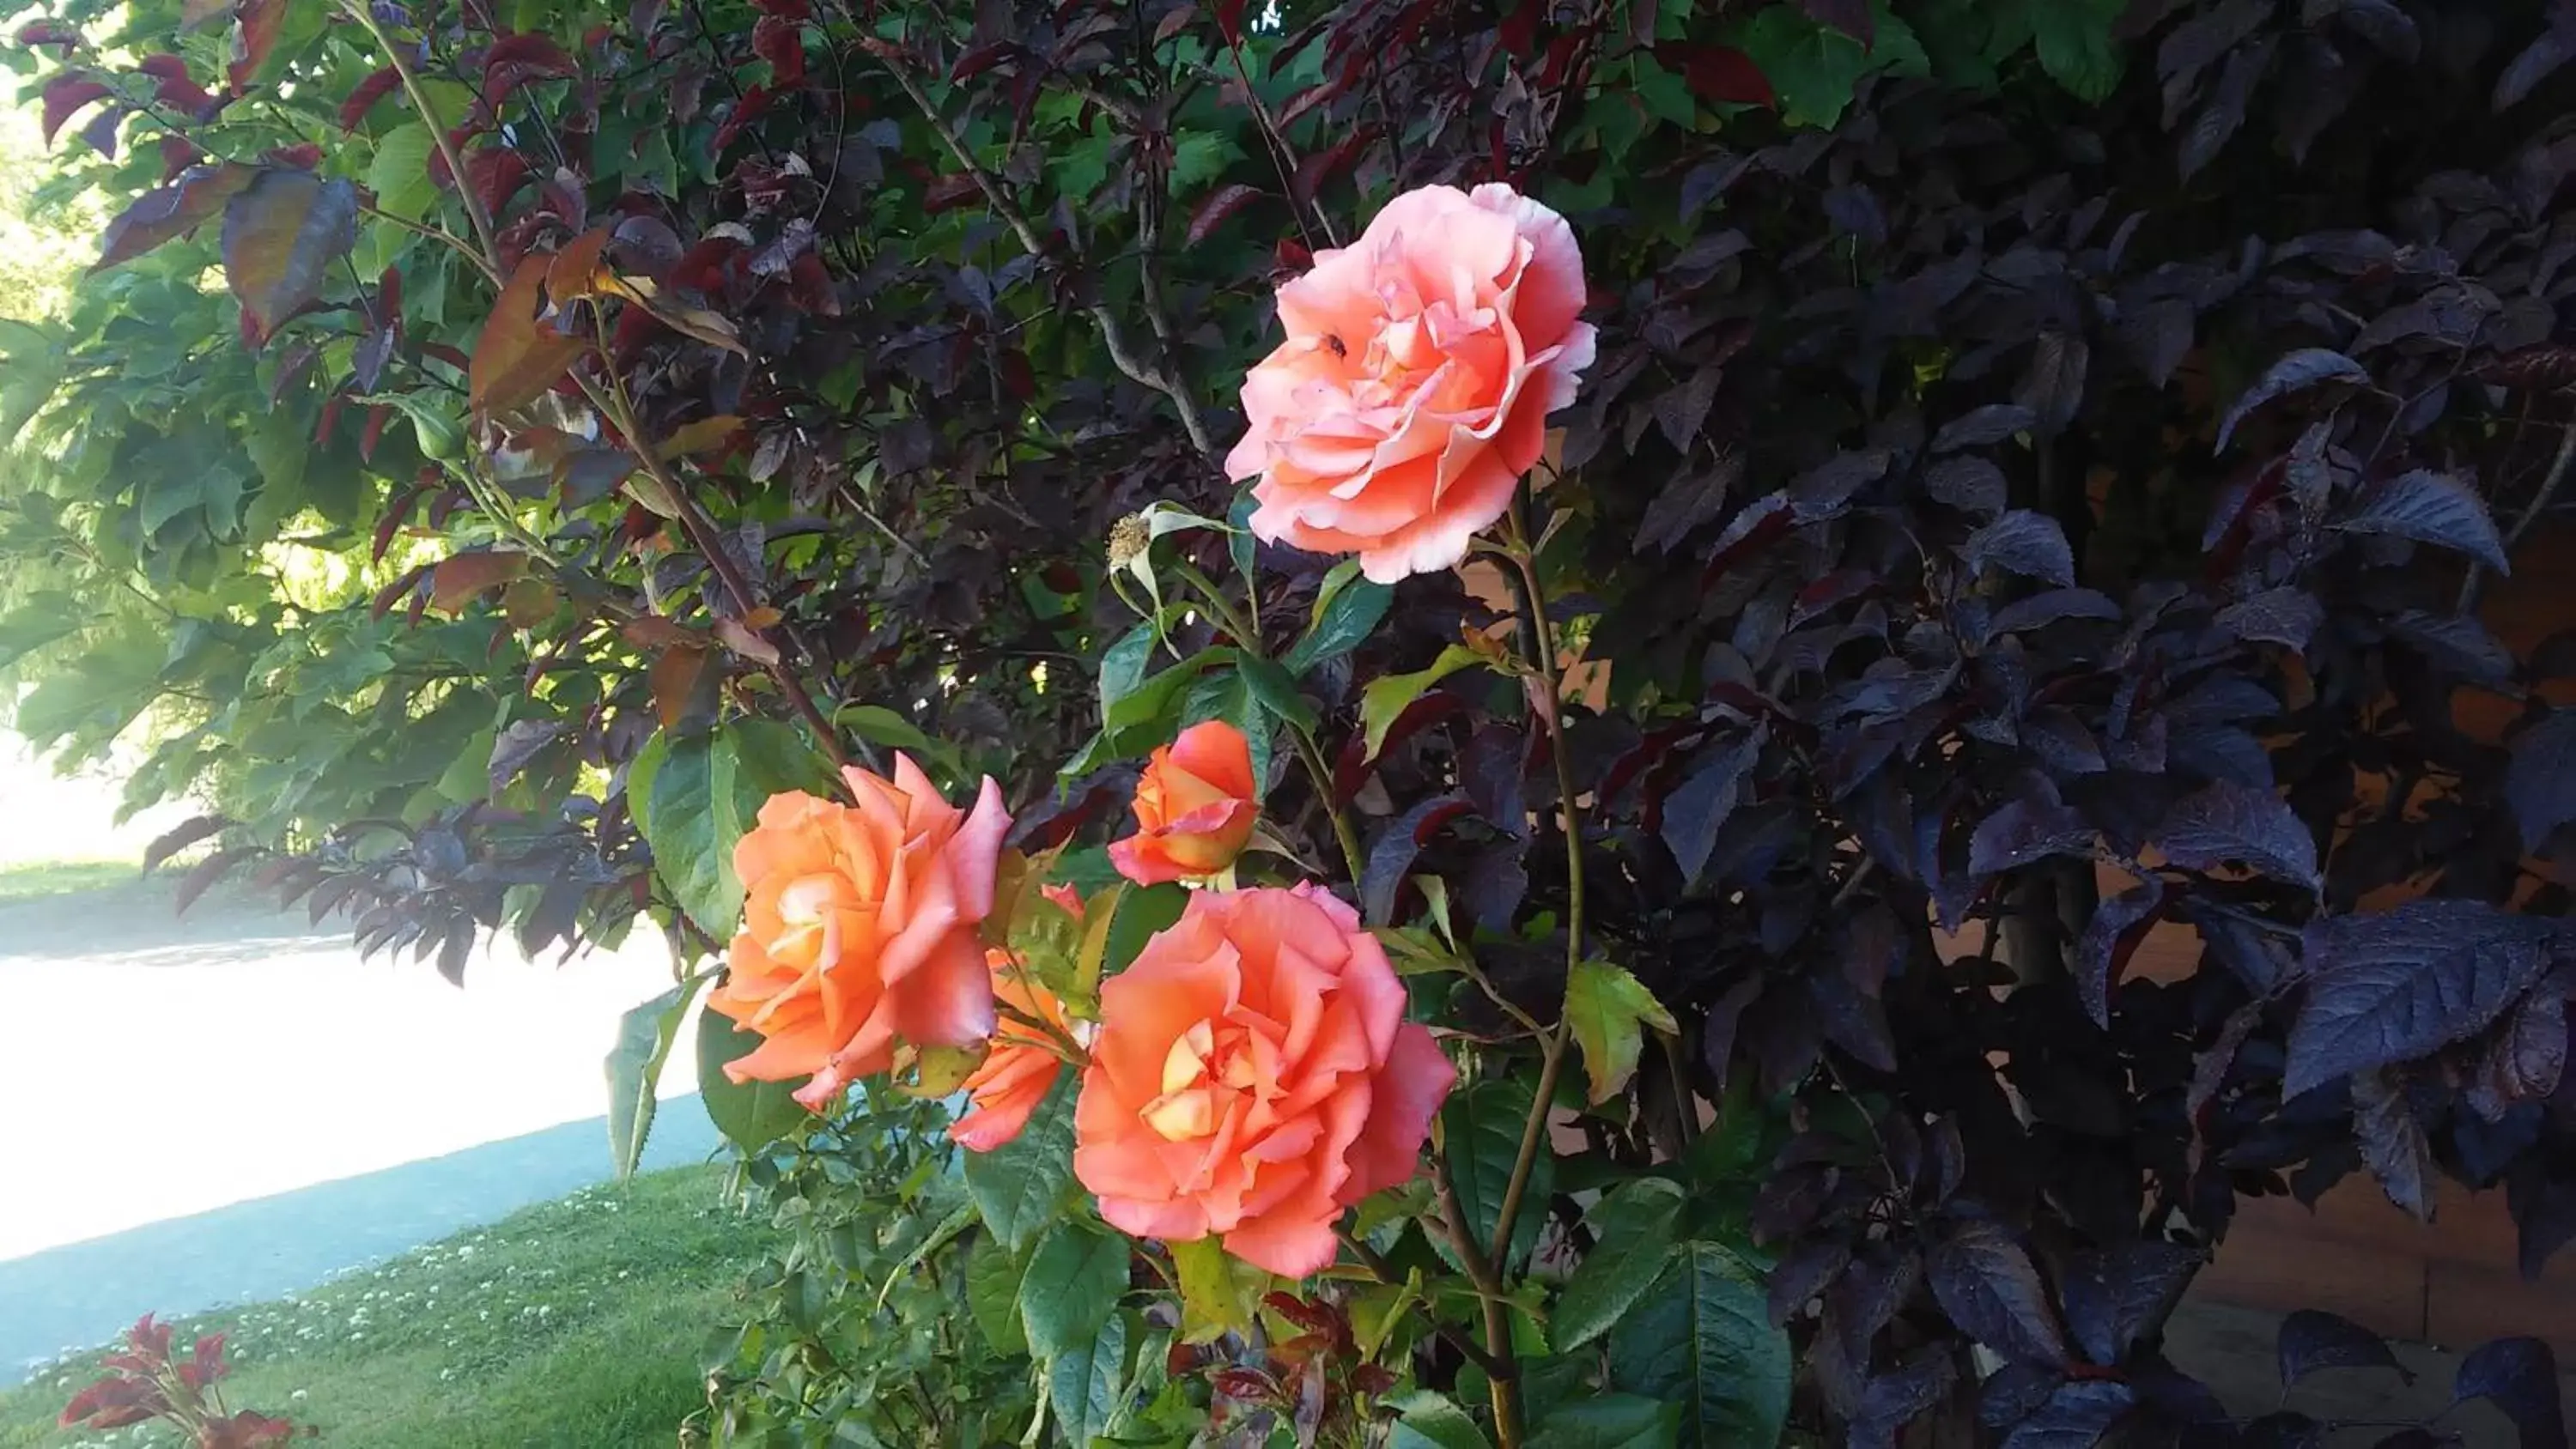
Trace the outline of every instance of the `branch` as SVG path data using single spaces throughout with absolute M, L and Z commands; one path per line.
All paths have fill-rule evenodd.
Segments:
M 2508 558 L 2551 505 L 2576 460 L 2576 420 L 2562 425 L 2561 443 L 2529 507 L 2504 535 L 2501 549 Z M 2472 561 L 2463 584 L 2455 612 L 2465 614 L 2476 604 L 2480 577 L 2479 566 Z
M 460 155 L 423 90 L 409 61 L 376 21 L 365 0 L 344 0 L 344 11 L 359 22 L 386 55 L 420 118 L 448 167 L 459 197 L 484 254 L 487 274 L 497 278 L 501 259 L 492 222 L 475 192 Z
M 1043 262 L 1064 265 L 1028 217 L 1009 196 L 998 179 L 976 159 L 909 70 L 898 58 L 880 53 L 889 71 L 957 162 L 975 181 L 991 209 L 1006 222 L 1029 255 Z M 1161 367 L 1152 366 L 1138 357 L 1118 320 L 1105 304 L 1094 302 L 1085 308 L 1097 325 L 1113 365 L 1130 380 L 1164 394 L 1173 404 L 1192 443 L 1204 456 L 1215 453 L 1208 430 L 1186 388 Z M 1157 318 L 1158 332 L 1170 324 Z

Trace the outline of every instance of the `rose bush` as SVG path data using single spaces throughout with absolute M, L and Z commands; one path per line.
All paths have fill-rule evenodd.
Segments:
M 2268 3 L 1341 3 L 701 4 L 577 12 L 143 0 L 102 40 L 79 5 L 18 32 L 67 169 L 122 212 L 70 314 L 0 336 L 22 448 L 5 518 L 0 653 L 26 649 L 20 727 L 80 752 L 148 734 L 137 799 L 201 792 L 184 894 L 233 875 L 461 976 L 483 931 L 567 951 L 657 927 L 675 944 L 675 989 L 635 1013 L 613 1059 L 612 1139 L 631 1161 L 690 1002 L 719 993 L 694 1042 L 706 1102 L 794 1237 L 715 1356 L 705 1428 L 735 1443 L 2282 1443 L 2333 1431 L 2277 1404 L 2222 1405 L 2164 1355 L 2165 1320 L 2252 1197 L 2363 1189 L 2425 1214 L 2445 1191 L 2503 1188 L 2534 1272 L 2576 1232 L 2566 1024 L 2571 658 L 2536 576 L 2569 498 L 2567 28 L 2535 7 Z M 2538 1343 L 2472 1354 L 2460 1380 L 2554 1443 L 2555 1369 Z M 2294 1318 L 2286 1370 L 2372 1352 L 2360 1328 Z

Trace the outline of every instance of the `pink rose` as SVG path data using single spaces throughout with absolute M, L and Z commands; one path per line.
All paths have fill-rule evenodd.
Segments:
M 1382 582 L 1457 565 L 1474 535 L 1505 512 L 1517 482 L 1542 456 L 1547 415 L 1575 399 L 1579 375 L 1594 359 L 1595 331 L 1577 318 L 1587 298 L 1579 246 L 1561 215 L 1505 186 L 1488 184 L 1468 194 L 1443 185 L 1416 189 L 1389 202 L 1352 247 L 1318 253 L 1313 270 L 1280 288 L 1277 307 L 1288 339 L 1249 373 L 1242 391 L 1248 430 L 1225 461 L 1229 477 L 1260 477 L 1250 527 L 1261 538 L 1319 552 L 1358 554 L 1368 578 Z

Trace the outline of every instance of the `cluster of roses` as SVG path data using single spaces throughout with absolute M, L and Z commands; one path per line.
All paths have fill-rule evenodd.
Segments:
M 1180 917 L 1100 990 L 1097 1025 L 1081 1024 L 1008 953 L 983 945 L 1008 816 L 990 779 L 970 813 L 946 803 L 910 759 L 897 756 L 893 780 L 850 768 L 848 805 L 793 792 L 770 800 L 734 855 L 748 901 L 713 1008 L 766 1038 L 727 1070 L 737 1080 L 811 1079 L 796 1096 L 820 1109 L 855 1078 L 891 1070 L 899 1047 L 985 1047 L 955 1139 L 981 1152 L 1017 1137 L 1069 1060 L 1081 1068 L 1073 1168 L 1108 1222 L 1134 1235 L 1181 1242 L 1220 1234 L 1225 1250 L 1267 1271 L 1300 1278 L 1332 1263 L 1340 1213 L 1370 1193 L 1405 1183 L 1456 1071 L 1426 1028 L 1404 1020 L 1407 996 L 1381 948 L 1348 905 L 1317 886 L 1212 888 L 1248 843 L 1260 808 L 1247 740 L 1232 725 L 1207 721 L 1154 752 L 1135 792 L 1138 832 L 1111 847 L 1117 869 L 1137 883 L 1201 880 Z M 1504 187 L 1426 188 L 1395 198 L 1353 247 L 1325 252 L 1277 298 L 1287 340 L 1246 378 L 1247 435 L 1226 461 L 1233 477 L 1257 477 L 1254 534 L 1314 551 L 1353 553 L 1378 581 L 1457 565 L 1542 455 L 1546 415 L 1569 402 L 1593 351 L 1578 246 L 1562 217 Z

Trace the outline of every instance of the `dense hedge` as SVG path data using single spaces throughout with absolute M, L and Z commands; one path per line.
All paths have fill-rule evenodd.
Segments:
M 1137 1442 L 1184 1442 L 1207 1417 L 1344 1437 L 1406 1405 L 1416 1442 L 1474 1443 L 1496 1369 L 1545 1442 L 1861 1442 L 2299 1441 L 2293 1423 L 2241 1424 L 2160 1358 L 2161 1321 L 2248 1194 L 2315 1194 L 2362 1167 L 2419 1214 L 2442 1178 L 2507 1189 L 2533 1271 L 2576 1230 L 2562 865 L 2576 811 L 2575 651 L 2506 649 L 2473 606 L 2560 497 L 2576 444 L 2567 5 L 2326 0 L 1276 5 L 645 3 L 580 11 L 145 0 L 111 37 L 80 7 L 19 30 L 73 187 L 131 202 L 69 314 L 6 338 L 20 482 L 5 499 L 19 728 L 91 754 L 143 718 L 158 747 L 134 794 L 209 800 L 195 887 L 234 870 L 459 975 L 479 930 L 572 950 L 650 916 L 694 957 L 726 937 L 743 898 L 727 858 L 768 793 L 906 748 L 960 801 L 989 773 L 1019 819 L 1012 842 L 1097 899 L 1142 756 L 1217 717 L 1252 737 L 1269 843 L 1362 907 L 1465 1071 L 1439 1150 L 1487 1227 L 1538 1081 L 1559 1087 L 1560 1125 L 1525 1168 L 1536 1234 L 1471 1284 L 1422 1184 L 1359 1221 L 1393 1287 L 1322 1286 L 1205 1349 L 1151 1355 L 1176 1326 L 1149 1253 L 1105 1366 L 1020 1331 L 1028 1242 L 942 1164 L 941 1117 L 875 1086 L 811 1137 L 731 1103 L 758 1178 L 810 1234 L 734 1354 L 713 1419 L 784 1443 L 1012 1440 L 1047 1395 Z M 1251 503 L 1225 474 L 1243 372 L 1278 341 L 1271 294 L 1406 190 L 1493 181 L 1546 202 L 1580 239 L 1597 351 L 1481 576 L 1433 570 L 1385 589 L 1237 529 Z M 2509 1342 L 2470 1376 L 2543 1442 L 2557 1406 L 2545 1349 Z M 1558 1073 L 1581 1000 L 1608 980 L 1629 1072 Z M 2200 969 L 2175 982 L 2124 974 L 2157 923 L 2197 929 Z M 1547 725 L 1558 647 L 1589 662 L 1565 696 L 1562 774 Z M 630 1065 L 670 1045 L 641 1017 Z

